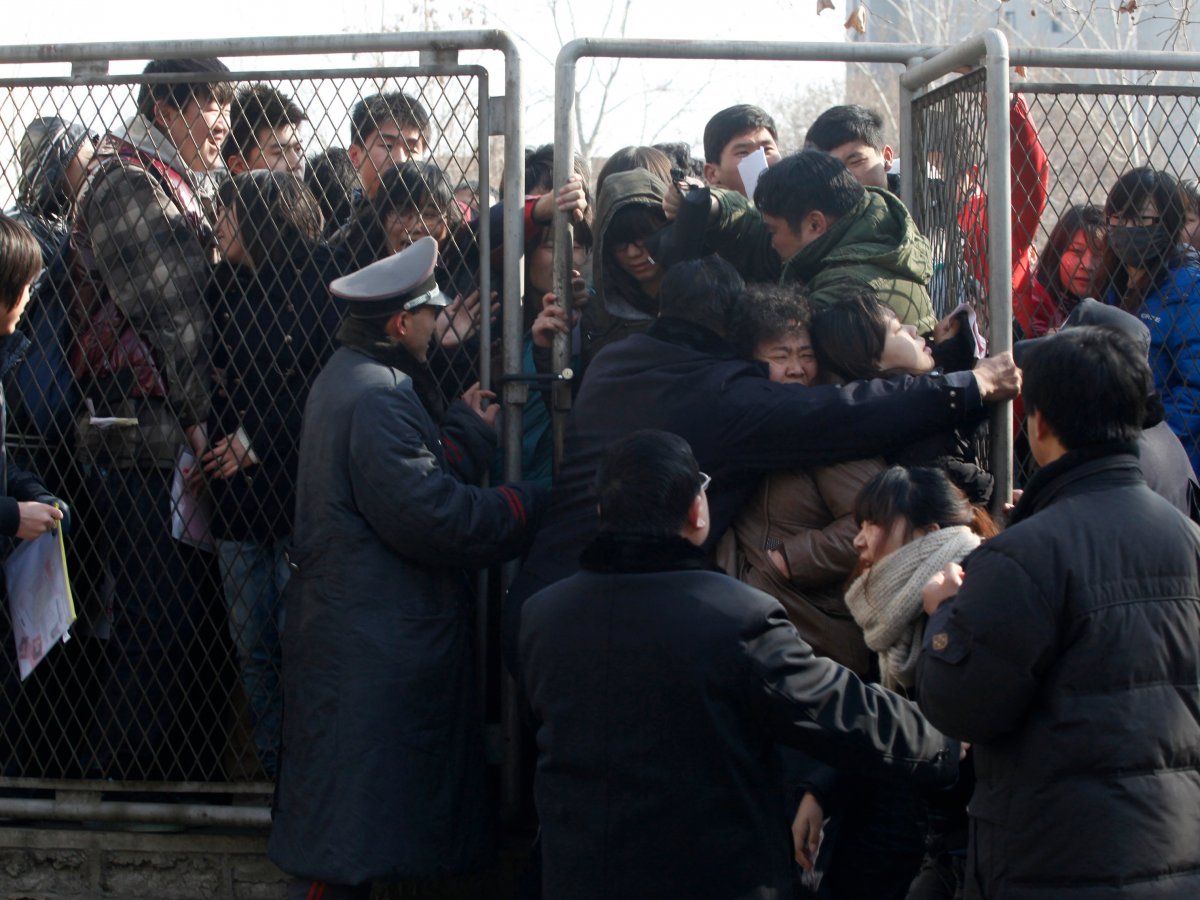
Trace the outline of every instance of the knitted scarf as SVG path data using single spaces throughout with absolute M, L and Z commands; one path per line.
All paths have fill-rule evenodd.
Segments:
M 916 664 L 920 653 L 924 620 L 921 591 L 930 578 L 951 562 L 959 562 L 981 543 L 979 536 L 965 526 L 953 526 L 930 532 L 912 541 L 875 563 L 852 583 L 845 596 L 846 603 L 854 618 L 863 629 L 866 645 L 880 655 L 882 684 L 889 689 L 908 688 L 914 684 Z

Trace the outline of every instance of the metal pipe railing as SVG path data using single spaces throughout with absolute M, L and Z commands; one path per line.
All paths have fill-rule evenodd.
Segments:
M 993 354 L 1010 351 L 1012 347 L 1012 249 L 1011 216 L 1012 203 L 1009 116 L 1010 94 L 1009 74 L 1010 54 L 1006 37 L 998 29 L 988 29 L 929 59 L 911 65 L 900 77 L 901 88 L 909 97 L 908 108 L 911 116 L 911 98 L 916 91 L 964 66 L 976 67 L 982 62 L 986 69 L 987 134 L 986 145 L 988 180 L 987 220 L 988 224 L 988 279 L 990 334 L 990 349 Z M 994 405 L 991 412 L 990 445 L 990 469 L 995 481 L 993 506 L 998 511 L 1011 500 L 1013 481 L 1013 417 L 1011 400 Z M 904 130 L 913 131 L 911 119 L 901 125 Z

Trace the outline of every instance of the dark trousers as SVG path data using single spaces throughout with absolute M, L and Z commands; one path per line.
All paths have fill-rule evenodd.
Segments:
M 839 785 L 841 796 L 839 822 L 833 839 L 832 854 L 822 887 L 838 900 L 904 900 L 921 864 L 925 851 L 926 811 L 924 802 L 912 787 L 902 782 L 846 777 Z
M 205 656 L 213 655 L 214 646 L 200 647 L 197 638 L 206 603 L 219 602 L 213 556 L 171 538 L 171 470 L 155 468 L 108 469 L 95 472 L 96 515 L 111 576 L 111 636 L 105 645 L 90 741 L 89 775 L 153 780 L 198 777 L 194 765 L 199 747 L 191 746 L 197 721 L 213 720 L 213 685 L 198 677 Z

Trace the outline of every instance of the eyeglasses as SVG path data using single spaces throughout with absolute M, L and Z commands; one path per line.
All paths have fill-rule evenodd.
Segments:
M 698 472 L 701 479 L 701 482 L 698 489 L 698 493 L 705 493 L 712 481 L 711 476 L 703 472 Z
M 1119 216 L 1114 214 L 1107 216 L 1106 221 L 1109 228 L 1128 226 L 1134 226 L 1138 224 L 1145 225 L 1153 225 L 1158 224 L 1161 220 L 1161 216 L 1153 215 L 1133 215 Z
M 614 242 L 611 245 L 612 252 L 616 254 L 625 254 L 629 252 L 631 248 L 635 248 L 640 252 L 646 252 L 647 250 L 643 239 L 635 239 L 637 240 Z

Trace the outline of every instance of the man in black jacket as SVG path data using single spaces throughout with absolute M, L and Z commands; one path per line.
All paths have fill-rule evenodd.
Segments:
M 702 547 L 710 530 L 707 481 L 682 437 L 648 429 L 623 438 L 607 454 L 596 479 L 601 531 L 582 556 L 583 571 L 531 597 L 524 610 L 520 630 L 521 675 L 535 722 L 539 755 L 534 790 L 541 827 L 544 897 L 550 900 L 677 898 L 724 900 L 792 897 L 793 883 L 788 825 L 797 797 L 789 798 L 777 745 L 790 745 L 841 766 L 944 783 L 956 771 L 957 749 L 927 724 L 907 701 L 876 686 L 865 686 L 850 670 L 814 654 L 795 632 L 778 601 L 711 568 Z
M 968 896 L 1016 898 L 1190 898 L 1200 896 L 1200 564 L 1200 529 L 1144 483 L 1136 452 L 1152 378 L 1142 350 L 1109 328 L 1081 327 L 1062 332 L 1029 351 L 1023 365 L 1031 451 L 1040 466 L 1014 511 L 1010 526 L 967 558 L 964 571 L 950 567 L 926 587 L 927 625 L 917 684 L 921 708 L 938 727 L 974 745 L 977 784 L 972 798 Z
M 981 361 L 973 372 L 858 382 L 843 387 L 776 384 L 770 381 L 764 364 L 740 358 L 725 340 L 726 323 L 744 286 L 731 264 L 712 256 L 673 265 L 660 287 L 660 317 L 648 333 L 631 336 L 604 349 L 591 364 L 568 423 L 562 469 L 556 481 L 549 510 L 522 571 L 512 585 L 504 611 L 505 661 L 515 674 L 515 636 L 521 602 L 532 593 L 577 571 L 579 554 L 597 532 L 593 478 L 603 450 L 615 440 L 641 428 L 663 429 L 685 437 L 701 466 L 715 477 L 709 547 L 721 536 L 765 472 L 775 469 L 821 465 L 871 456 L 985 417 L 984 401 L 1014 397 L 1020 378 L 1009 354 Z

